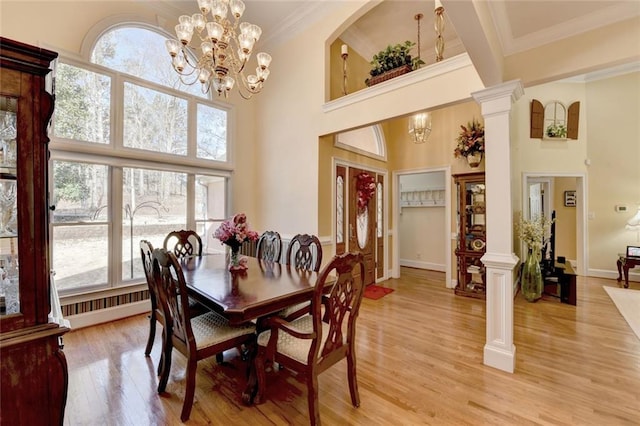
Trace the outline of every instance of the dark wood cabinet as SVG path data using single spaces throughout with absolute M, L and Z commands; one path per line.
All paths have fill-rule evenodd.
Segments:
M 46 77 L 50 71 L 50 64 L 57 57 L 57 53 L 0 37 L 0 425 L 59 425 L 63 422 L 68 380 L 67 364 L 61 344 L 62 335 L 69 330 L 48 318 L 51 310 L 50 283 L 48 193 L 47 189 L 48 143 L 47 129 L 53 110 L 53 97 L 46 89 Z
M 455 253 L 457 257 L 457 282 L 455 293 L 459 295 L 485 299 L 486 272 L 480 258 L 485 254 L 486 237 L 485 172 L 472 173 L 453 175 L 457 190 L 458 205 L 457 210 L 458 235 Z

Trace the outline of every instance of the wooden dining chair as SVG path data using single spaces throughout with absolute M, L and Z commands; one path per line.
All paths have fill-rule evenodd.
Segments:
M 174 347 L 187 358 L 185 395 L 180 419 L 185 422 L 189 418 L 194 399 L 197 362 L 208 357 L 214 356 L 230 349 L 250 344 L 255 340 L 255 325 L 251 323 L 238 326 L 231 326 L 226 318 L 219 314 L 212 311 L 196 317 L 190 317 L 189 310 L 186 284 L 180 262 L 173 253 L 164 249 L 154 249 L 153 254 L 153 274 L 159 290 L 160 300 L 169 332 L 163 350 L 163 360 L 158 389 L 159 394 L 165 391 L 170 372 L 172 351 Z
M 296 234 L 291 240 L 287 248 L 285 259 L 285 264 L 294 266 L 294 267 L 318 272 L 320 269 L 322 261 L 322 247 L 320 241 L 315 235 L 303 234 Z
M 311 313 L 290 322 L 276 315 L 264 321 L 268 329 L 257 336 L 257 354 L 254 361 L 258 384 L 258 388 L 254 400 L 258 404 L 263 401 L 266 388 L 266 364 L 274 362 L 302 374 L 306 380 L 310 421 L 312 425 L 321 425 L 318 400 L 318 375 L 342 359 L 346 357 L 349 388 L 353 406 L 358 407 L 360 403 L 357 385 L 355 345 L 356 323 L 363 293 L 364 262 L 362 253 L 349 252 L 334 257 L 328 265 L 323 268 L 316 283 L 311 304 Z M 329 290 L 324 287 L 331 282 Z
M 322 247 L 320 241 L 315 235 L 303 234 L 297 234 L 291 240 L 288 245 L 285 257 L 285 264 L 298 269 L 303 269 L 318 272 L 320 269 L 322 261 Z M 278 314 L 289 321 L 308 313 L 310 304 L 308 301 L 286 308 Z
M 274 262 L 280 262 L 282 250 L 282 243 L 280 234 L 275 231 L 265 231 L 259 238 L 257 244 L 256 258 Z
M 164 314 L 159 304 L 159 296 L 157 287 L 153 277 L 152 259 L 153 247 L 149 241 L 141 239 L 140 243 L 141 257 L 146 280 L 148 285 L 149 295 L 151 306 L 151 311 L 149 316 L 150 324 L 148 340 L 145 350 L 145 356 L 149 357 L 154 343 L 156 331 L 156 323 L 159 322 L 163 328 L 163 347 L 166 340 L 166 330 Z M 157 373 L 159 376 L 162 369 L 163 360 L 162 355 L 162 351 L 158 366 Z
M 170 250 L 179 258 L 191 256 L 202 256 L 202 252 L 203 248 L 200 236 L 194 230 L 181 230 L 170 232 L 165 238 L 163 245 L 164 249 Z
M 153 276 L 152 261 L 153 246 L 148 240 L 140 240 L 141 257 L 146 280 L 148 286 L 151 309 L 149 317 L 150 324 L 148 340 L 145 349 L 145 356 L 149 357 L 154 343 L 156 331 L 156 324 L 159 323 L 163 328 L 163 332 L 162 336 L 163 346 L 167 338 L 167 328 L 164 313 L 159 302 L 159 295 L 157 286 Z M 207 307 L 188 297 L 190 315 L 193 317 L 209 311 Z M 157 372 L 159 376 L 162 369 L 163 358 L 162 353 L 159 360 Z M 218 361 L 222 361 L 221 357 Z

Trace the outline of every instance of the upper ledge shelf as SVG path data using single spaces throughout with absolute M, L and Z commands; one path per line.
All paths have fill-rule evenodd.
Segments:
M 394 91 L 409 85 L 434 78 L 447 73 L 472 65 L 472 62 L 466 52 L 453 57 L 394 78 L 325 103 L 322 108 L 324 113 L 329 112 L 379 96 L 388 92 Z

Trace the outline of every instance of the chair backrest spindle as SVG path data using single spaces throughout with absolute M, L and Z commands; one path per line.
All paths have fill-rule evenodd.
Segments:
M 294 267 L 318 272 L 320 269 L 322 261 L 322 247 L 320 241 L 315 235 L 303 234 L 298 234 L 292 238 L 288 245 L 285 260 L 285 264 L 292 265 Z
M 257 253 L 256 257 L 263 260 L 275 262 L 280 262 L 282 250 L 282 241 L 279 233 L 275 231 L 265 231 L 258 240 L 257 245 Z
M 181 230 L 170 232 L 165 238 L 163 245 L 164 249 L 172 251 L 176 257 L 180 258 L 194 256 L 202 257 L 202 241 L 199 235 L 194 230 Z

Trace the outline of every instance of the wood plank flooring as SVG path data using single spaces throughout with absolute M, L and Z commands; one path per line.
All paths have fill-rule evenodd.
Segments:
M 511 374 L 482 365 L 485 341 L 485 301 L 457 296 L 444 286 L 444 273 L 404 268 L 401 277 L 380 284 L 396 291 L 378 300 L 363 299 L 357 333 L 357 367 L 361 407 L 351 407 L 345 361 L 324 372 L 319 378 L 321 419 L 326 425 L 640 425 L 640 342 L 603 289 L 603 285 L 619 287 L 615 280 L 578 277 L 578 306 L 570 306 L 550 299 L 528 304 L 519 294 L 514 305 L 514 337 L 516 348 L 516 372 Z M 64 340 L 69 369 L 69 391 L 64 425 L 178 425 L 184 395 L 185 369 L 184 357 L 174 351 L 171 376 L 165 394 L 157 395 L 156 368 L 160 353 L 159 335 L 150 358 L 143 356 L 149 322 L 144 315 L 70 332 Z M 242 405 L 240 394 L 245 382 L 244 365 L 233 350 L 225 353 L 225 363 L 217 365 L 214 358 L 199 362 L 194 406 L 188 425 L 308 425 L 306 387 L 294 374 L 284 370 L 269 374 L 267 398 L 263 404 L 249 407 Z M 631 288 L 640 289 L 639 283 L 631 283 Z

